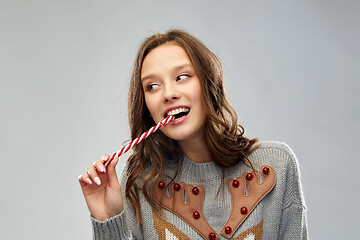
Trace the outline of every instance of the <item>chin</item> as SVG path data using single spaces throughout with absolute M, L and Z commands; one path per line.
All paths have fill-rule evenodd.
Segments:
M 182 131 L 183 132 L 178 131 L 180 132 L 168 131 L 164 131 L 163 133 L 169 138 L 173 140 L 179 141 L 183 140 L 187 140 L 185 139 L 189 138 L 190 134 L 187 134 Z
M 199 132 L 192 129 L 183 129 L 185 130 L 178 129 L 177 131 L 173 131 L 165 133 L 165 135 L 174 140 L 179 141 L 184 141 L 197 139 L 200 133 Z
M 185 140 L 189 137 L 181 135 L 170 134 L 172 135 L 166 135 L 171 139 L 176 141 L 180 141 Z

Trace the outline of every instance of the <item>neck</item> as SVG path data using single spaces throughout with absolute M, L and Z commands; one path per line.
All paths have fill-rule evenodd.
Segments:
M 204 136 L 201 136 L 187 140 L 178 141 L 178 143 L 183 152 L 188 158 L 194 162 L 199 163 L 203 163 L 212 161 L 212 157 L 209 149 L 206 143 Z

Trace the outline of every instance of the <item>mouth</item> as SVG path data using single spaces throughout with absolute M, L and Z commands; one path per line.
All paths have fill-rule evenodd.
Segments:
M 190 108 L 188 107 L 178 107 L 180 108 L 173 109 L 165 113 L 165 117 L 172 116 L 174 116 L 175 117 L 173 121 L 180 119 L 184 117 L 189 114 L 190 110 Z

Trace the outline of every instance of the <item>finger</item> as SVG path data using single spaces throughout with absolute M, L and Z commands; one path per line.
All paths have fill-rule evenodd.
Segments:
M 103 156 L 102 154 L 102 161 L 105 163 L 110 157 L 108 154 L 104 154 Z
M 109 180 L 110 185 L 111 184 L 119 184 L 119 182 L 116 171 L 116 166 L 118 162 L 119 157 L 115 157 L 108 165 L 107 168 Z
M 85 175 L 79 175 L 78 178 L 79 182 L 82 187 L 87 185 L 88 184 L 92 185 L 91 184 L 93 183 L 87 174 Z
M 106 171 L 104 164 L 104 162 L 99 160 L 97 162 L 96 160 L 93 164 L 96 169 L 100 172 L 101 172 L 105 173 Z
M 90 166 L 87 168 L 87 172 L 93 182 L 94 181 L 97 185 L 101 185 L 101 181 L 94 166 Z

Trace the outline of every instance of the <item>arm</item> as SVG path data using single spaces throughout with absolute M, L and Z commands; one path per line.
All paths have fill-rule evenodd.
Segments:
M 281 239 L 308 239 L 307 232 L 306 212 L 306 208 L 302 205 L 297 204 L 293 204 L 283 210 L 281 225 L 280 227 Z
M 300 178 L 300 172 L 298 163 L 294 153 L 293 153 L 289 147 L 287 163 L 286 182 L 286 188 L 284 196 L 284 205 L 282 211 L 282 217 L 280 227 L 280 233 L 281 239 L 308 239 L 307 226 L 306 212 L 306 208 L 305 201 L 303 195 Z
M 129 240 L 138 239 L 142 239 L 142 236 L 137 236 L 135 237 L 134 233 L 130 227 L 131 226 L 137 226 L 137 223 L 132 222 L 127 216 L 125 209 L 123 212 L 118 215 L 106 220 L 102 221 L 98 221 L 92 217 L 91 217 L 93 232 L 93 240 L 103 240 L 124 239 Z M 139 232 L 139 230 L 136 231 Z
M 93 239 L 109 239 L 142 239 L 141 232 L 137 221 L 135 212 L 133 208 L 124 203 L 123 197 L 124 193 L 120 185 L 115 169 L 118 159 L 116 158 L 105 168 L 103 161 L 95 161 L 94 166 L 89 166 L 87 169 L 87 174 L 81 175 L 79 180 L 88 208 L 90 212 L 93 229 Z M 123 180 L 121 185 L 125 184 L 126 178 L 126 171 L 125 168 L 122 177 Z M 108 155 L 104 155 L 103 160 L 107 160 Z

